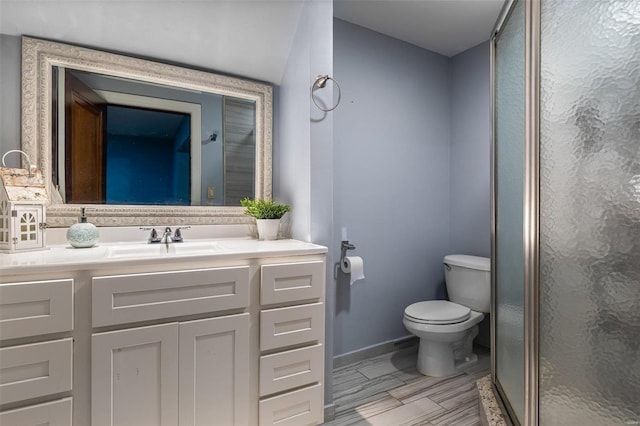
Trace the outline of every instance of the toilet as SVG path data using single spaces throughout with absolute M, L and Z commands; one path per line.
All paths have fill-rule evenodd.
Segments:
M 405 309 L 403 323 L 408 331 L 420 338 L 417 365 L 418 371 L 425 375 L 440 377 L 449 376 L 477 362 L 477 355 L 473 353 L 473 340 L 478 334 L 478 325 L 490 310 L 490 258 L 465 255 L 449 255 L 444 257 L 443 262 L 449 301 L 441 300 L 424 301 L 412 304 Z

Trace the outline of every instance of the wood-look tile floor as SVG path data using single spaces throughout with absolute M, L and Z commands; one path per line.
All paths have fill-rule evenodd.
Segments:
M 480 356 L 478 363 L 451 377 L 439 378 L 421 375 L 416 368 L 417 346 L 382 355 L 335 369 L 333 376 L 333 394 L 335 406 L 335 419 L 324 424 L 328 426 L 369 425 L 392 426 L 446 426 L 475 426 L 480 425 L 478 406 L 478 393 L 475 382 L 490 372 L 490 358 L 488 350 L 478 347 L 473 350 Z

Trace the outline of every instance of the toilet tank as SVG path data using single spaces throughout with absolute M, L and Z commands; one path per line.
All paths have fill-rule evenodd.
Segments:
M 490 277 L 490 258 L 465 255 L 447 255 L 443 260 L 447 290 L 450 301 L 463 305 L 477 312 L 489 313 L 490 309 L 491 286 Z

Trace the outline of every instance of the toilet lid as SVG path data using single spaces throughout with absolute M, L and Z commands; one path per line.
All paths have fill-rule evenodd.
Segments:
M 405 316 L 411 321 L 428 324 L 450 324 L 459 323 L 465 321 L 470 317 L 471 309 L 467 307 L 451 302 L 443 300 L 434 300 L 415 303 L 409 306 L 405 310 Z

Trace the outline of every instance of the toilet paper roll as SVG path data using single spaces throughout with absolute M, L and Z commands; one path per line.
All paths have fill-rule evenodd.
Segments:
M 365 278 L 364 274 L 363 265 L 363 259 L 358 256 L 348 256 L 343 259 L 341 266 L 342 271 L 346 274 L 350 274 L 350 285 L 353 285 L 354 282 Z

